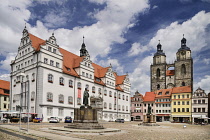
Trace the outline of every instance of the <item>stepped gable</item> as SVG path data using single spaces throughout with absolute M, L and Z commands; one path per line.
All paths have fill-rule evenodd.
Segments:
M 192 92 L 191 87 L 192 86 L 184 86 L 180 87 L 174 87 L 172 91 L 172 93 L 187 93 Z
M 144 102 L 154 102 L 155 100 L 155 92 L 146 92 L 143 99 L 144 99 Z
M 167 70 L 166 72 L 166 76 L 171 76 L 175 75 L 175 70 Z
M 155 91 L 155 98 L 170 98 L 172 93 L 172 89 L 173 91 L 172 87 L 171 89 L 162 89 Z M 161 91 L 162 94 L 161 95 L 159 94 Z
M 82 62 L 84 57 L 84 56 L 81 57 L 70 52 L 60 47 L 59 48 L 60 51 L 63 55 L 63 72 L 70 75 L 74 76 L 79 77 L 79 76 L 74 69 L 74 68 L 78 68 L 80 66 L 80 62 Z M 92 65 L 94 68 L 94 82 L 102 85 L 106 85 L 105 84 L 102 80 L 98 81 L 96 81 L 96 78 L 101 78 L 105 77 L 107 70 L 108 72 L 109 67 L 107 67 L 105 68 L 94 63 L 92 63 Z M 44 45 L 46 42 L 45 40 L 41 39 L 40 38 L 35 36 L 30 33 L 29 32 L 29 36 L 32 43 L 32 48 L 33 46 L 35 50 L 38 51 L 40 50 L 40 45 Z M 119 76 L 116 74 L 114 74 L 116 78 L 116 85 L 117 85 L 123 84 L 124 78 L 125 80 L 126 75 Z M 116 88 L 117 90 L 123 91 L 118 85 Z

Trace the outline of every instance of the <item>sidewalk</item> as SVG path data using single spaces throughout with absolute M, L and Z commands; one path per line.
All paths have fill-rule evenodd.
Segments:
M 83 139 L 75 138 L 61 135 L 53 134 L 54 133 L 49 133 L 41 131 L 40 131 L 29 129 L 29 130 L 28 132 L 24 130 L 21 130 L 21 133 L 29 134 L 30 135 L 34 135 L 34 136 L 46 138 L 52 140 L 85 140 Z M 19 128 L 18 126 L 6 125 L 0 125 L 1 128 L 4 128 L 12 130 L 19 132 Z

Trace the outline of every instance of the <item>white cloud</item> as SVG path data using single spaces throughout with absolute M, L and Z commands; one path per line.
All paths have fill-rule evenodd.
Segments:
M 110 66 L 111 63 L 111 65 L 113 70 L 117 72 L 119 74 L 123 74 L 124 73 L 123 70 L 124 69 L 123 66 L 122 67 L 117 59 L 115 59 L 107 58 L 106 60 L 102 60 L 98 62 L 98 64 L 104 67 L 106 67 Z
M 210 58 L 204 58 L 203 60 L 206 65 L 210 64 Z
M 205 75 L 203 79 L 202 79 L 198 82 L 196 83 L 195 81 L 194 86 L 194 91 L 199 87 L 205 90 L 206 93 L 209 93 L 210 91 L 210 85 L 209 87 L 210 79 L 210 75 Z
M 128 56 L 134 56 L 139 55 L 139 54 L 144 52 L 148 50 L 149 49 L 145 46 L 143 46 L 139 43 L 135 42 L 136 43 L 133 43 L 131 48 L 130 49 L 128 53 Z
M 15 59 L 16 53 L 8 53 L 5 60 L 0 61 L 0 68 L 6 70 L 10 71 L 11 68 L 10 67 L 11 61 Z
M 10 81 L 10 74 L 2 74 L 1 76 L 0 74 L 0 79 L 3 80 Z
M 151 8 L 154 9 L 159 8 L 157 7 L 159 6 L 155 5 Z

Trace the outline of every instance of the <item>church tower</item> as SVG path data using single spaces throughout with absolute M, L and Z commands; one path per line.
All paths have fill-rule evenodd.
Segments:
M 151 75 L 151 91 L 154 91 L 160 89 L 165 89 L 166 87 L 166 56 L 162 49 L 162 46 L 159 41 L 159 44 L 157 46 L 157 51 L 154 55 L 153 60 L 153 64 L 152 64 L 150 69 Z
M 192 89 L 193 85 L 193 60 L 191 56 L 191 51 L 189 47 L 187 47 L 186 42 L 187 41 L 184 37 L 184 35 L 183 34 L 183 39 L 181 41 L 181 47 L 176 54 L 176 58 L 177 60 L 175 62 L 175 85 L 176 87 L 185 86 L 191 86 Z

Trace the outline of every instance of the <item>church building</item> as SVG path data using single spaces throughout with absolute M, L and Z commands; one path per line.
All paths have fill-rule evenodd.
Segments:
M 131 86 L 128 74 L 122 75 L 118 75 L 113 69 L 111 65 L 107 67 L 103 67 L 96 64 L 91 61 L 89 53 L 83 40 L 79 56 L 64 49 L 59 46 L 54 35 L 50 36 L 48 40 L 44 40 L 32 34 L 25 28 L 23 32 L 20 44 L 15 60 L 11 62 L 11 77 L 10 94 L 11 110 L 19 110 L 18 107 L 22 107 L 22 112 L 35 114 L 45 122 L 52 116 L 58 117 L 62 122 L 65 116 L 69 116 L 74 117 L 74 109 L 80 107 L 83 103 L 83 93 L 86 87 L 89 93 L 89 106 L 91 98 L 99 98 L 101 102 L 101 108 L 98 112 L 98 119 L 100 120 L 113 121 L 118 118 L 122 118 L 126 121 L 130 121 L 130 88 Z

